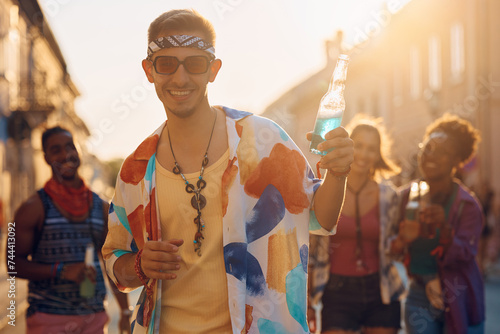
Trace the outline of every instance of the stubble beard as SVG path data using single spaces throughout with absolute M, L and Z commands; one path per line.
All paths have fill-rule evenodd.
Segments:
M 200 108 L 202 108 L 206 102 L 207 106 L 209 106 L 207 97 L 206 93 L 200 97 L 197 101 L 194 101 L 194 105 L 190 106 L 186 105 L 182 105 L 176 106 L 175 107 L 169 106 L 165 103 L 164 104 L 165 110 L 169 113 L 181 119 L 186 119 L 191 117 L 197 113 Z M 167 94 L 169 94 L 168 91 Z

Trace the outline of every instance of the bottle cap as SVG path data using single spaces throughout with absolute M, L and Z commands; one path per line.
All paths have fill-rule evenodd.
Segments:
M 350 57 L 348 55 L 344 54 L 340 54 L 338 58 L 340 59 L 338 60 L 342 60 L 349 61 L 350 59 Z

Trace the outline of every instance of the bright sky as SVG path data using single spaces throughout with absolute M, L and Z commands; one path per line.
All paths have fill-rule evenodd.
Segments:
M 147 30 L 151 21 L 165 11 L 178 8 L 194 8 L 213 23 L 217 34 L 216 55 L 224 62 L 216 80 L 209 87 L 209 99 L 211 104 L 219 104 L 260 114 L 272 102 L 291 87 L 325 66 L 324 40 L 332 38 L 338 29 L 343 29 L 348 43 L 358 41 L 371 30 L 375 32 L 386 25 L 391 17 L 386 15 L 400 8 L 409 0 L 165 0 L 38 0 L 59 44 L 68 65 L 68 71 L 81 93 L 76 102 L 76 111 L 86 123 L 91 133 L 87 147 L 102 160 L 128 156 L 142 140 L 156 129 L 166 118 L 163 106 L 157 98 L 152 85 L 147 82 L 141 67 L 141 60 L 146 56 L 147 42 Z M 385 1 L 389 11 L 382 8 Z

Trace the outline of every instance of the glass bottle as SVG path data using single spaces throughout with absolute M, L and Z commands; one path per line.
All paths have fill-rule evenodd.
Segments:
M 411 184 L 410 191 L 407 204 L 405 210 L 405 217 L 407 220 L 419 222 L 418 213 L 420 209 L 420 186 L 419 182 L 412 182 Z
M 403 239 L 407 242 L 411 242 L 418 238 L 420 234 L 421 230 L 420 231 L 419 214 L 420 206 L 419 191 L 420 191 L 418 182 L 412 182 L 411 185 L 407 204 L 405 208 L 405 220 L 404 228 L 402 231 L 402 235 Z
M 424 181 L 420 181 L 418 182 L 412 182 L 411 184 L 408 202 L 405 209 L 405 217 L 407 221 L 408 226 L 406 230 L 407 235 L 406 236 L 407 241 L 411 241 L 415 239 L 419 236 L 428 237 L 428 230 L 427 225 L 420 220 L 419 214 L 420 208 L 425 207 L 428 191 L 429 193 L 429 188 L 428 184 Z
M 325 155 L 333 149 L 330 149 L 326 151 L 321 151 L 317 149 L 317 145 L 325 140 L 325 134 L 334 129 L 340 126 L 345 108 L 344 92 L 349 60 L 349 55 L 341 54 L 338 59 L 327 93 L 321 99 L 316 119 L 310 147 L 310 152 L 321 155 Z
M 94 297 L 95 293 L 95 283 L 90 280 L 87 274 L 85 274 L 85 278 L 84 279 L 80 284 L 80 296 L 84 298 L 89 298 Z M 89 243 L 86 248 L 85 257 L 85 263 L 86 267 L 95 267 L 94 264 L 94 245 L 91 243 Z

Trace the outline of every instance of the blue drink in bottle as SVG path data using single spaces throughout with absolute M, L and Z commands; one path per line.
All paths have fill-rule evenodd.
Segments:
M 345 83 L 349 58 L 347 55 L 341 54 L 338 59 L 337 64 L 332 77 L 328 91 L 322 98 L 319 107 L 311 142 L 310 147 L 310 152 L 321 155 L 325 155 L 332 150 L 324 151 L 317 150 L 317 145 L 325 140 L 326 133 L 340 126 L 345 108 L 344 92 L 345 88 Z

